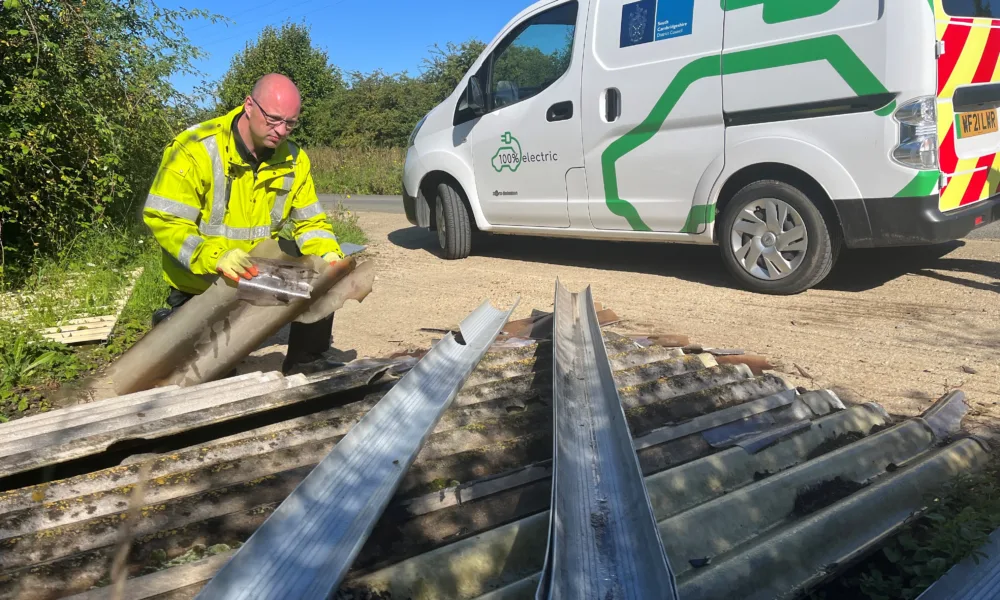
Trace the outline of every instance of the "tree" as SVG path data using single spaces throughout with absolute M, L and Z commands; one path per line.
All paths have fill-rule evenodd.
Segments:
M 280 29 L 270 26 L 265 27 L 255 42 L 248 43 L 242 52 L 233 57 L 229 70 L 218 84 L 218 96 L 221 103 L 219 111 L 228 111 L 243 103 L 256 81 L 262 76 L 272 72 L 286 75 L 295 82 L 302 96 L 301 126 L 295 131 L 294 138 L 307 146 L 316 143 L 313 132 L 317 106 L 344 88 L 343 78 L 339 70 L 329 64 L 327 52 L 313 46 L 308 26 L 289 23 L 285 23 Z
M 147 190 L 166 142 L 184 128 L 194 102 L 171 86 L 169 78 L 177 72 L 196 73 L 191 61 L 201 55 L 185 36 L 181 22 L 198 17 L 216 18 L 202 11 L 167 10 L 156 7 L 150 0 L 7 0 L 0 12 L 0 160 L 0 286 L 10 285 L 28 273 L 34 254 L 53 254 L 82 231 L 112 219 L 126 220 Z
M 349 88 L 332 96 L 320 104 L 320 122 L 317 126 L 318 138 L 329 145 L 358 147 L 362 146 L 403 147 L 416 122 L 439 101 L 435 86 L 403 74 L 389 75 L 377 70 L 369 74 L 352 73 Z
M 449 42 L 443 51 L 436 43 L 432 50 L 432 57 L 424 59 L 425 70 L 421 78 L 426 82 L 434 86 L 439 99 L 443 99 L 451 93 L 486 48 L 486 44 L 476 39 L 471 39 L 459 45 Z

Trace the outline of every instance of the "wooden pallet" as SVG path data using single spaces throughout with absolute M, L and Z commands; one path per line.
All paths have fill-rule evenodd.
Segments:
M 122 292 L 112 308 L 115 312 L 109 315 L 84 317 L 70 320 L 57 326 L 42 329 L 38 332 L 46 339 L 68 345 L 106 341 L 113 330 L 121 313 L 131 294 L 138 277 L 142 274 L 144 268 L 140 267 L 132 273 L 130 283 Z

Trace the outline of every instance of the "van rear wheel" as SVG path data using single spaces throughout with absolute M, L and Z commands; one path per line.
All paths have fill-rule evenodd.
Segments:
M 817 206 L 798 188 L 779 181 L 767 180 L 750 184 L 739 191 L 728 205 L 722 220 L 719 240 L 724 262 L 732 275 L 746 288 L 756 292 L 772 294 L 796 294 L 815 286 L 830 273 L 839 249 L 839 239 L 830 229 Z
M 444 258 L 449 260 L 467 258 L 471 250 L 471 225 L 468 211 L 457 190 L 448 183 L 442 183 L 437 186 L 435 202 L 435 217 L 438 241 Z

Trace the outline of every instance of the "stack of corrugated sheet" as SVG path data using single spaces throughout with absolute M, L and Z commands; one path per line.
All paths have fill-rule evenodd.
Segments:
M 115 551 L 127 544 L 125 598 L 192 598 L 363 415 L 392 388 L 411 362 L 372 362 L 306 378 L 259 374 L 182 389 L 163 389 L 49 413 L 0 427 L 0 470 L 5 491 L 0 494 L 0 598 L 108 597 Z M 605 333 L 605 343 L 656 519 L 681 598 L 772 598 L 807 587 L 838 571 L 839 565 L 868 551 L 921 506 L 922 495 L 958 472 L 983 464 L 987 454 L 982 443 L 959 433 L 964 404 L 961 394 L 948 395 L 923 417 L 895 422 L 876 404 L 845 407 L 832 392 L 796 390 L 770 372 L 756 377 L 744 364 L 719 365 L 710 353 L 692 354 Z M 511 598 L 533 598 L 546 554 L 553 440 L 551 343 L 509 339 L 486 354 L 422 448 L 340 588 L 340 598 Z

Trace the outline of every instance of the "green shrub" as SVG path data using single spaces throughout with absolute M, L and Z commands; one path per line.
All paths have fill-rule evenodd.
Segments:
M 0 164 L 0 288 L 17 286 L 32 274 L 35 258 L 52 255 L 72 242 L 81 232 L 128 219 L 145 193 L 166 142 L 190 123 L 192 103 L 172 87 L 169 77 L 179 72 L 192 72 L 191 61 L 200 55 L 183 34 L 182 22 L 205 12 L 165 10 L 146 0 L 7 0 L 0 11 L 0 156 L 4 157 Z
M 401 182 L 405 151 L 398 148 L 336 148 L 325 147 L 307 150 L 313 167 L 313 177 L 318 192 L 332 194 L 356 194 L 397 195 L 401 193 Z

